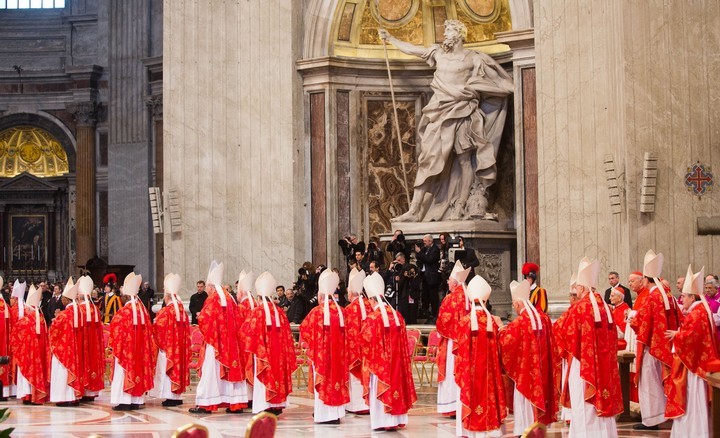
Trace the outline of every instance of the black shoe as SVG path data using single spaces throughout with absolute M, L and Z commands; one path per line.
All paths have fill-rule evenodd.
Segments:
M 282 413 L 283 409 L 279 408 L 269 408 L 264 411 L 275 415 L 278 416 Z
M 142 404 L 130 404 L 131 410 L 136 410 L 143 409 L 144 407 L 144 405 Z
M 229 414 L 243 414 L 244 412 L 244 410 L 243 409 L 233 410 L 229 409 L 231 408 L 226 408 L 225 412 Z
M 340 424 L 340 420 L 338 419 L 334 420 L 332 420 L 318 423 L 316 424 L 333 425 Z
M 128 411 L 132 410 L 132 405 L 128 404 L 120 404 L 111 408 L 113 409 L 111 410 L 118 411 Z
M 60 402 L 56 404 L 59 407 L 76 407 L 80 405 L 79 401 L 74 401 L 72 402 Z
M 9 398 L 7 397 L 0 397 L 0 402 L 5 402 L 9 400 Z
M 659 426 L 658 425 L 650 426 L 645 426 L 644 424 L 640 423 L 639 424 L 635 424 L 633 427 L 634 430 L 639 430 L 654 431 L 659 430 Z
M 84 403 L 90 402 L 94 402 L 95 401 L 95 397 L 91 396 L 84 396 L 79 400 Z
M 170 407 L 182 405 L 184 401 L 180 400 L 171 399 L 167 399 L 162 402 L 162 406 L 166 407 Z
M 211 414 L 212 412 L 208 410 L 198 406 L 191 408 L 187 411 L 190 413 L 197 414 Z

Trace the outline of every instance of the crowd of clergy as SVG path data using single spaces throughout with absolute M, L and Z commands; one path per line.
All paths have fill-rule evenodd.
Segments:
M 438 379 L 437 412 L 454 419 L 457 437 L 503 437 L 507 415 L 514 414 L 512 435 L 520 435 L 535 423 L 568 422 L 571 437 L 617 437 L 616 416 L 624 410 L 616 352 L 624 348 L 636 354 L 632 377 L 642 416 L 641 429 L 653 429 L 672 419 L 672 437 L 707 437 L 710 432 L 707 374 L 718 366 L 715 316 L 704 295 L 704 273 L 688 269 L 682 292 L 700 299 L 684 313 L 661 279 L 663 256 L 648 250 L 642 271 L 634 273 L 638 295 L 632 310 L 619 299 L 614 310 L 597 291 L 600 262 L 584 258 L 569 282 L 570 308 L 554 323 L 547 314 L 547 293 L 534 283 L 539 267 L 527 263 L 522 270 L 526 279 L 509 285 L 517 317 L 506 325 L 487 308 L 492 288 L 480 274 L 466 283 L 470 269 L 457 262 L 448 279 L 449 293 L 441 302 L 436 325 L 441 338 L 437 356 Z M 370 430 L 394 430 L 408 426 L 408 412 L 417 400 L 404 318 L 385 301 L 383 276 L 352 269 L 347 288 L 350 304 L 343 309 L 332 299 L 340 281 L 337 273 L 326 269 L 318 279 L 319 303 L 300 324 L 300 340 L 306 344 L 310 366 L 308 389 L 314 396 L 314 423 L 337 425 L 347 412 L 369 416 Z M 272 300 L 277 284 L 271 273 L 240 273 L 236 297 L 223 290 L 224 265 L 212 262 L 206 281 L 208 297 L 197 319 L 203 338 L 194 407 L 188 410 L 194 414 L 261 412 L 282 413 L 293 389 L 292 376 L 297 366 L 295 346 L 287 316 Z M 65 308 L 48 328 L 39 309 L 40 291 L 31 285 L 25 301 L 25 283 L 15 282 L 9 304 L 0 297 L 0 356 L 8 356 L 8 364 L 0 365 L 1 401 L 14 397 L 26 404 L 55 403 L 63 408 L 93 402 L 104 387 L 104 347 L 102 319 L 90 296 L 94 281 L 85 276 L 67 282 L 62 295 Z M 131 297 L 110 321 L 108 345 L 113 355 L 110 401 L 119 411 L 141 409 L 147 396 L 161 398 L 163 406 L 180 406 L 190 385 L 190 321 L 179 297 L 180 276 L 171 272 L 164 280 L 164 305 L 152 322 L 146 308 L 136 297 L 143 279 L 131 272 L 123 281 L 122 294 Z

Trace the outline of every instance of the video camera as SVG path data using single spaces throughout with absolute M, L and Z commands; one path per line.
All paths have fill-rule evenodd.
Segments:
M 450 264 L 454 264 L 459 258 L 461 260 L 466 258 L 467 254 L 467 250 L 459 248 L 459 247 L 454 246 L 448 249 L 448 259 Z

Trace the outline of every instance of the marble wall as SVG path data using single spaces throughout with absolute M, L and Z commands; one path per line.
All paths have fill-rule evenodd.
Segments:
M 534 3 L 537 66 L 539 243 L 542 283 L 550 290 L 552 299 L 565 300 L 568 278 L 582 256 L 598 257 L 602 261 L 601 286 L 608 270 L 618 270 L 624 279 L 633 270 L 642 268 L 643 255 L 650 247 L 665 254 L 664 276 L 675 279 L 692 263 L 696 270 L 705 264 L 707 272 L 720 272 L 720 236 L 697 236 L 696 218 L 718 214 L 718 193 L 695 198 L 687 190 L 683 181 L 688 166 L 697 161 L 720 170 L 720 84 L 715 80 L 720 72 L 720 4 L 715 0 L 687 2 L 590 0 L 576 3 L 552 0 Z M 656 152 L 658 161 L 655 213 L 639 212 L 644 153 Z M 604 164 L 609 155 L 614 160 L 620 191 L 621 212 L 615 214 L 611 211 Z
M 208 2 L 164 0 L 163 94 L 164 98 L 164 180 L 166 190 L 177 190 L 180 195 L 182 226 L 180 233 L 165 233 L 165 271 L 182 274 L 185 289 L 191 292 L 197 279 L 205 279 L 211 259 L 225 262 L 225 281 L 233 283 L 242 269 L 258 272 L 270 270 L 281 283 L 290 283 L 296 275 L 296 263 L 309 253 L 306 235 L 309 231 L 308 208 L 310 202 L 305 174 L 305 152 L 301 145 L 303 138 L 302 95 L 294 65 L 301 48 L 299 21 L 302 16 L 299 3 L 276 0 L 258 2 L 213 0 Z

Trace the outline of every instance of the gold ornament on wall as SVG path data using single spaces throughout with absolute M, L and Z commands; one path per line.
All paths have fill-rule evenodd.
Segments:
M 48 132 L 40 128 L 29 126 L 18 126 L 3 130 L 0 134 L 0 177 L 11 178 L 23 172 L 27 172 L 38 177 L 45 177 L 60 176 L 69 173 L 69 167 L 67 155 L 61 144 Z

